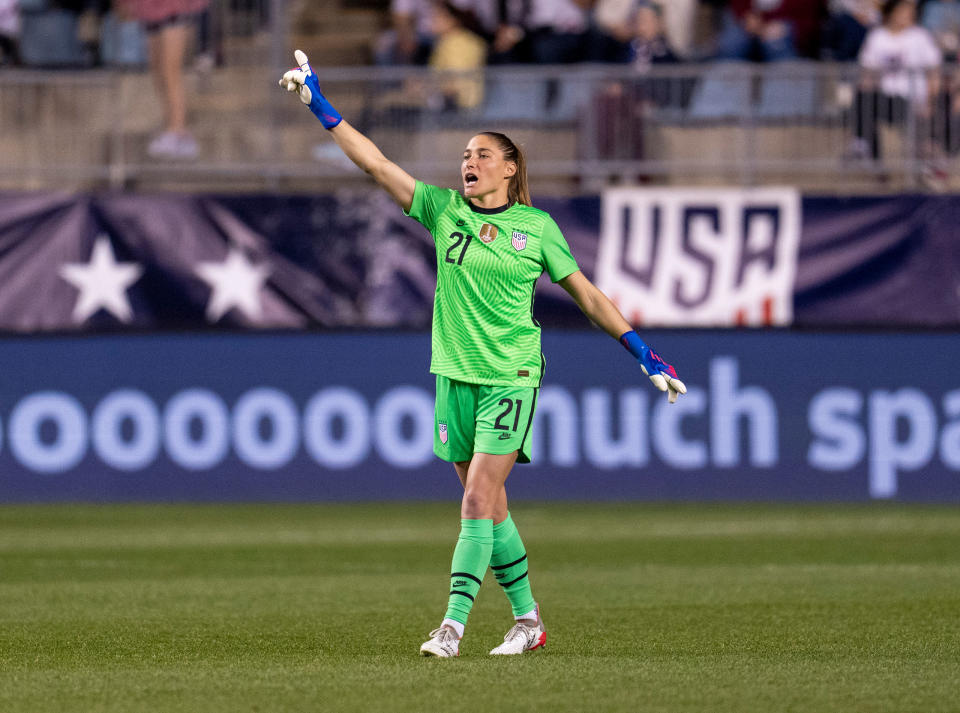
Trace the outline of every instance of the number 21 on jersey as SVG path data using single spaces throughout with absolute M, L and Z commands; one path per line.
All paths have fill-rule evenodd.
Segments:
M 457 265 L 462 265 L 463 259 L 472 240 L 474 239 L 472 235 L 465 235 L 459 232 L 455 232 L 450 235 L 450 239 L 454 241 L 446 251 L 445 262 Z

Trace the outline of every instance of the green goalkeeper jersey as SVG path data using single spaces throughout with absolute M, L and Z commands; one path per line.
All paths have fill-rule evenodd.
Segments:
M 411 208 L 406 214 L 424 225 L 434 237 L 438 267 L 433 319 L 431 372 L 460 381 L 482 385 L 539 386 L 543 370 L 539 325 L 532 316 L 534 290 L 537 279 L 545 270 L 555 283 L 579 269 L 555 221 L 546 212 L 517 203 L 500 209 L 477 209 L 455 190 L 444 189 L 417 181 Z

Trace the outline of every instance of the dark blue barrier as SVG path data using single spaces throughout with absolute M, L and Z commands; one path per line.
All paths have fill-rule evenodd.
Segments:
M 436 245 L 425 229 L 402 213 L 384 192 L 365 189 L 318 196 L 260 196 L 0 194 L 0 329 L 14 333 L 115 331 L 119 326 L 145 330 L 255 330 L 319 327 L 429 329 L 436 277 Z M 960 326 L 960 250 L 956 248 L 960 208 L 958 196 L 800 197 L 795 189 L 743 189 L 615 188 L 598 197 L 537 200 L 558 222 L 582 270 L 619 304 L 631 324 L 671 326 L 797 325 L 819 329 L 855 325 L 859 327 L 943 328 Z M 546 326 L 583 328 L 587 323 L 564 289 L 543 277 L 536 290 L 535 317 Z
M 261 500 L 456 499 L 459 485 L 451 467 L 431 455 L 433 378 L 428 374 L 429 335 L 380 333 L 139 336 L 10 339 L 0 342 L 0 501 Z M 517 467 L 509 480 L 514 498 L 605 499 L 861 500 L 960 501 L 960 334 L 821 335 L 781 332 L 645 332 L 650 342 L 677 365 L 690 393 L 671 407 L 617 344 L 599 333 L 546 333 L 543 343 L 548 365 L 534 428 L 534 465 Z

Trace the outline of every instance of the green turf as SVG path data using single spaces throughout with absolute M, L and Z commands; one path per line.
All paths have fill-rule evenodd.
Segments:
M 487 655 L 511 623 L 508 602 L 488 574 L 457 660 L 420 659 L 417 647 L 442 616 L 447 596 L 448 566 L 459 523 L 456 504 L 395 504 L 355 506 L 0 506 L 0 711 L 607 711 L 960 711 L 960 508 L 879 506 L 867 507 L 560 505 L 518 504 L 512 509 L 530 552 L 532 583 L 548 626 L 546 651 L 495 660 Z

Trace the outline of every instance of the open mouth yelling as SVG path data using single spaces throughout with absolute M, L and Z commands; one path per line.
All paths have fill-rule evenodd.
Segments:
M 466 173 L 464 176 L 464 183 L 465 187 L 469 188 L 474 186 L 478 183 L 478 178 L 476 174 L 470 173 Z

